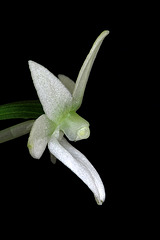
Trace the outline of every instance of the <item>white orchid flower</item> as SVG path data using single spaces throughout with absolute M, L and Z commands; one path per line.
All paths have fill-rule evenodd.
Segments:
M 51 154 L 58 159 L 75 173 L 90 189 L 93 193 L 98 204 L 101 205 L 105 199 L 105 191 L 104 186 L 100 177 L 96 170 L 83 154 L 70 145 L 63 136 L 65 134 L 70 141 L 75 141 L 88 138 L 90 134 L 89 123 L 76 113 L 82 102 L 83 97 L 89 74 L 99 49 L 102 43 L 104 38 L 108 35 L 109 31 L 104 31 L 96 40 L 83 64 L 78 76 L 76 83 L 64 75 L 58 75 L 59 79 L 52 74 L 49 70 L 37 63 L 29 60 L 29 66 L 34 85 L 37 91 L 38 96 L 43 107 L 45 114 L 41 115 L 33 124 L 28 141 L 28 146 L 30 154 L 35 158 L 39 159 L 42 155 L 47 145 Z
M 51 154 L 51 161 L 55 164 L 55 158 L 59 160 L 74 172 L 90 189 L 93 193 L 98 204 L 101 205 L 105 199 L 105 190 L 101 178 L 95 169 L 85 156 L 71 145 L 64 137 L 64 133 L 70 141 L 76 141 L 88 138 L 90 134 L 89 123 L 76 113 L 82 102 L 85 89 L 92 66 L 101 45 L 104 39 L 109 33 L 109 31 L 103 31 L 96 40 L 84 62 L 80 70 L 76 83 L 64 75 L 58 75 L 58 78 L 53 75 L 49 70 L 37 63 L 29 60 L 29 66 L 34 85 L 43 108 L 44 113 L 34 121 L 30 120 L 26 122 L 1 131 L 0 142 L 6 141 L 30 132 L 28 143 L 29 152 L 33 158 L 39 159 L 48 145 L 49 150 Z

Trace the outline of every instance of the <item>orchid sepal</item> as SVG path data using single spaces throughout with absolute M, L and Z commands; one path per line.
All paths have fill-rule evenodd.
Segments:
M 107 29 L 100 34 L 94 43 L 82 66 L 80 70 L 78 75 L 73 93 L 73 104 L 72 109 L 76 111 L 78 110 L 82 103 L 83 98 L 86 86 L 90 73 L 91 70 L 96 57 L 102 43 L 104 39 L 109 33 L 109 32 Z

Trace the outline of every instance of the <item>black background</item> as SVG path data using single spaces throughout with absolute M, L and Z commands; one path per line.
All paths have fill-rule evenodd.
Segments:
M 93 43 L 99 34 L 104 30 L 110 30 L 110 34 L 105 39 L 99 52 L 91 73 L 82 105 L 78 112 L 83 117 L 90 122 L 91 134 L 89 139 L 72 144 L 78 149 L 90 160 L 99 173 L 104 183 L 106 191 L 106 200 L 102 206 L 97 206 L 92 193 L 76 176 L 59 161 L 54 165 L 50 162 L 48 149 L 40 160 L 35 160 L 29 155 L 27 147 L 27 136 L 0 145 L 1 157 L 1 209 L 4 226 L 17 226 L 11 230 L 17 234 L 20 228 L 24 228 L 23 235 L 27 234 L 32 228 L 38 231 L 60 236 L 64 234 L 83 237 L 85 232 L 99 234 L 98 237 L 120 234 L 126 234 L 126 230 L 133 226 L 131 221 L 137 200 L 139 204 L 139 191 L 135 186 L 139 173 L 138 169 L 143 162 L 143 154 L 136 154 L 143 146 L 143 134 L 147 135 L 145 130 L 146 122 L 146 111 L 150 120 L 157 119 L 157 111 L 159 104 L 158 84 L 154 77 L 156 65 L 152 68 L 154 50 L 153 39 L 155 40 L 152 19 L 148 14 L 150 10 L 135 4 L 99 3 L 86 6 L 86 2 L 67 4 L 59 6 L 44 4 L 33 5 L 28 2 L 22 6 L 15 5 L 3 8 L 5 13 L 1 22 L 1 89 L 0 104 L 30 99 L 38 99 L 33 85 L 28 66 L 28 60 L 33 60 L 43 65 L 56 75 L 60 73 L 65 74 L 75 81 L 81 66 Z M 20 121 L 1 121 L 1 129 L 9 126 Z M 133 228 L 129 234 L 134 234 Z M 151 135 L 154 128 L 152 124 Z M 140 227 L 134 223 L 135 228 Z M 152 27 L 152 37 L 150 33 Z

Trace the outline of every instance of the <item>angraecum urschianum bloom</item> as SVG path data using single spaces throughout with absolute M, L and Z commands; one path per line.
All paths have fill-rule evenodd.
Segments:
M 97 171 L 85 156 L 71 145 L 66 139 L 67 138 L 71 141 L 76 141 L 86 139 L 90 136 L 89 122 L 80 116 L 77 111 L 81 106 L 86 86 L 91 69 L 100 47 L 104 39 L 109 33 L 109 31 L 103 31 L 99 36 L 94 43 L 81 68 L 76 82 L 72 81 L 71 79 L 63 75 L 54 76 L 50 71 L 41 65 L 33 61 L 29 61 L 29 67 L 36 91 L 43 109 L 43 113 L 35 120 L 29 120 L 4 130 L 0 131 L 0 143 L 19 137 L 30 132 L 27 145 L 32 158 L 40 159 L 47 146 L 51 155 L 51 160 L 54 164 L 57 158 L 60 161 L 77 175 L 89 188 L 93 193 L 98 204 L 101 205 L 105 199 L 105 190 L 101 179 Z M 31 106 L 34 103 L 30 102 Z

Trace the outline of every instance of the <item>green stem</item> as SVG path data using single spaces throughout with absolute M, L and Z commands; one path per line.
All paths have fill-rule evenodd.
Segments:
M 3 143 L 8 141 L 22 136 L 29 133 L 33 125 L 34 121 L 35 120 L 30 120 L 23 122 L 8 128 L 0 131 L 0 143 Z

